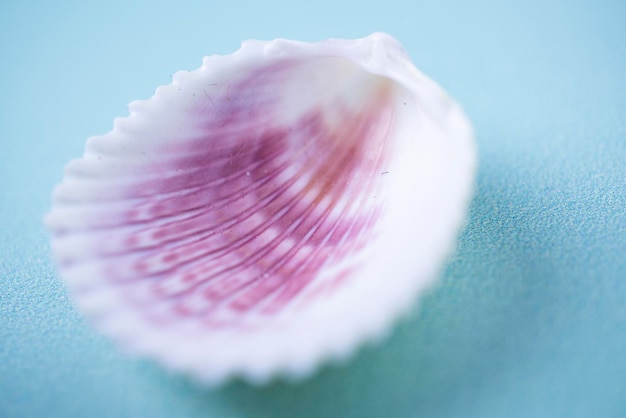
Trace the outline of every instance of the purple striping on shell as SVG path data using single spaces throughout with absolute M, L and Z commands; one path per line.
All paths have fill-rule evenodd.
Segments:
M 227 85 L 228 94 L 214 100 L 208 95 L 188 111 L 195 116 L 197 128 L 205 134 L 191 140 L 173 141 L 152 153 L 173 157 L 145 167 L 143 172 L 134 174 L 139 180 L 117 188 L 111 196 L 115 199 L 135 198 L 132 208 L 94 217 L 89 224 L 92 229 L 107 228 L 102 238 L 121 234 L 126 237 L 116 247 L 100 247 L 94 252 L 108 281 L 118 284 L 149 278 L 151 285 L 150 298 L 143 297 L 142 305 L 159 312 L 152 320 L 163 321 L 163 316 L 192 318 L 215 327 L 211 315 L 221 309 L 239 313 L 230 325 L 239 325 L 245 312 L 252 311 L 267 315 L 274 314 L 310 286 L 320 271 L 362 247 L 371 237 L 372 228 L 383 209 L 382 200 L 374 201 L 384 179 L 380 176 L 389 152 L 388 137 L 392 123 L 391 88 L 383 82 L 356 115 L 339 101 L 331 103 L 333 115 L 342 123 L 329 125 L 327 119 L 329 110 L 313 108 L 287 126 L 271 119 L 277 98 L 266 90 L 300 62 L 287 61 L 256 71 L 239 83 Z M 347 277 L 357 266 L 348 266 L 326 280 L 331 282 Z M 264 101 L 250 99 L 263 96 Z

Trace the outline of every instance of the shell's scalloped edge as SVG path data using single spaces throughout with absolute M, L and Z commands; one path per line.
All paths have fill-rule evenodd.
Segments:
M 134 345 L 139 340 L 150 341 L 150 336 L 141 332 L 141 328 L 130 322 L 118 323 L 113 326 L 108 322 L 101 306 L 90 306 L 80 302 L 80 297 L 76 298 L 75 302 L 99 332 L 113 339 L 124 354 L 137 358 L 148 358 L 155 361 L 172 374 L 183 374 L 198 384 L 209 389 L 215 389 L 233 381 L 241 380 L 255 386 L 262 386 L 274 381 L 280 380 L 291 383 L 301 382 L 317 372 L 321 366 L 343 364 L 351 360 L 363 346 L 380 344 L 389 337 L 395 323 L 412 310 L 417 294 L 413 298 L 408 297 L 393 305 L 393 312 L 389 311 L 385 314 L 371 315 L 372 322 L 360 321 L 358 327 L 352 326 L 343 332 L 343 339 L 337 338 L 340 332 L 334 332 L 335 338 L 319 337 L 312 348 L 303 353 L 296 350 L 281 350 L 282 356 L 276 356 L 274 362 L 250 362 L 236 365 L 218 364 L 203 364 L 183 358 L 184 354 L 160 341 L 142 346 Z
M 388 77 L 408 88 L 419 88 L 426 97 L 436 97 L 441 104 L 445 104 L 444 108 L 436 110 L 431 116 L 441 122 L 450 111 L 449 106 L 454 106 L 454 102 L 449 98 L 443 89 L 417 69 L 399 42 L 390 35 L 382 32 L 374 32 L 368 36 L 356 39 L 329 39 L 318 42 L 304 42 L 280 38 L 269 41 L 250 40 L 244 41 L 239 49 L 230 54 L 205 56 L 200 67 L 191 71 L 182 70 L 173 74 L 171 83 L 157 87 L 151 98 L 134 100 L 127 105 L 128 115 L 114 118 L 112 130 L 107 133 L 89 137 L 86 142 L 84 156 L 100 154 L 98 144 L 142 125 L 138 115 L 147 108 L 168 100 L 178 87 L 188 82 L 198 73 L 221 73 L 240 65 L 257 60 L 267 60 L 285 56 L 298 57 L 333 56 L 343 57 L 351 60 L 366 70 L 376 74 Z M 425 105 L 426 111 L 434 111 Z
M 88 138 L 84 157 L 98 154 L 100 143 L 112 137 L 132 131 L 141 124 L 141 114 L 147 108 L 168 99 L 170 92 L 191 81 L 196 73 L 225 71 L 250 60 L 266 59 L 287 54 L 298 56 L 317 56 L 323 53 L 345 56 L 372 72 L 389 77 L 408 88 L 420 92 L 420 99 L 436 106 L 422 106 L 440 127 L 445 128 L 451 140 L 458 148 L 452 159 L 461 181 L 450 181 L 448 194 L 455 203 L 444 209 L 441 234 L 432 242 L 430 270 L 425 272 L 408 288 L 379 304 L 372 304 L 359 315 L 351 317 L 349 321 L 339 322 L 308 337 L 308 344 L 300 344 L 298 335 L 282 340 L 287 344 L 272 355 L 246 358 L 215 358 L 203 357 L 173 348 L 163 338 L 154 335 L 150 329 L 135 326 L 130 318 L 122 318 L 125 313 L 119 303 L 105 295 L 98 297 L 85 292 L 76 281 L 65 280 L 72 291 L 75 302 L 90 319 L 97 329 L 117 342 L 125 352 L 132 355 L 153 358 L 173 372 L 182 372 L 203 385 L 214 388 L 234 379 L 242 379 L 254 385 L 262 385 L 276 378 L 292 381 L 300 381 L 310 376 L 324 363 L 343 362 L 353 357 L 362 344 L 380 342 L 388 336 L 394 323 L 411 309 L 420 293 L 433 284 L 443 263 L 454 247 L 455 238 L 465 219 L 467 208 L 473 194 L 476 165 L 476 153 L 471 126 L 461 109 L 438 85 L 415 69 L 398 42 L 390 36 L 382 33 L 375 33 L 365 38 L 354 40 L 333 39 L 317 43 L 306 43 L 281 39 L 267 42 L 257 41 L 245 41 L 239 50 L 229 55 L 205 57 L 201 67 L 192 71 L 181 71 L 174 74 L 172 83 L 158 88 L 150 99 L 133 101 L 129 105 L 129 116 L 114 119 L 113 130 L 106 134 Z M 55 230 L 56 223 L 51 213 L 44 220 L 49 229 Z M 53 191 L 53 204 L 59 201 L 56 197 L 64 187 L 63 183 Z M 66 168 L 66 177 L 71 172 L 72 161 Z

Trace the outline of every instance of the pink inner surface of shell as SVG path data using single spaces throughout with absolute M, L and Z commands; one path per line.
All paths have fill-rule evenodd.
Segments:
M 99 241 L 88 260 L 62 259 L 60 264 L 69 268 L 75 263 L 93 263 L 104 280 L 101 286 L 117 287 L 128 305 L 144 312 L 145 318 L 156 325 L 165 325 L 188 320 L 209 327 L 245 327 L 247 319 L 274 315 L 289 305 L 306 305 L 347 280 L 358 280 L 360 265 L 353 256 L 376 237 L 376 222 L 384 215 L 385 175 L 393 147 L 394 107 L 396 98 L 394 83 L 383 77 L 367 74 L 367 81 L 357 81 L 358 100 L 347 99 L 347 94 L 327 92 L 325 101 L 297 110 L 289 118 L 280 113 L 300 99 L 294 90 L 285 98 L 276 86 L 306 84 L 308 60 L 287 59 L 250 70 L 241 79 L 225 84 L 205 85 L 196 101 L 185 110 L 193 129 L 181 128 L 179 137 L 146 150 L 146 159 L 154 158 L 154 162 L 137 166 L 131 176 L 113 176 L 110 191 L 89 204 L 88 215 L 80 230 L 70 233 L 91 233 Z M 330 57 L 323 65 L 345 67 L 357 68 L 345 60 Z M 58 237 L 71 232 L 57 230 Z

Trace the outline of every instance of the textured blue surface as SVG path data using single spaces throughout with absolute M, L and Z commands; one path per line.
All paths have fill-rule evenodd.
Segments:
M 45 3 L 1 2 L 0 11 L 0 249 L 0 417 L 170 417 L 311 416 L 376 417 L 626 417 L 626 3 L 617 1 L 444 1 L 320 2 L 197 2 L 187 3 L 58 1 Z M 325 368 L 313 378 L 298 385 L 279 383 L 259 389 L 237 382 L 213 393 L 195 387 L 183 378 L 170 376 L 155 365 L 121 356 L 108 341 L 94 332 L 74 309 L 52 266 L 41 217 L 48 210 L 50 190 L 61 178 L 64 163 L 81 155 L 85 137 L 110 130 L 113 117 L 126 114 L 126 102 L 150 96 L 156 86 L 168 83 L 172 72 L 199 67 L 202 55 L 232 52 L 242 39 L 285 37 L 311 41 L 331 37 L 361 37 L 375 30 L 388 31 L 402 42 L 419 67 L 437 81 L 464 105 L 476 128 L 480 162 L 476 194 L 467 226 L 439 284 L 383 345 L 365 349 L 348 365 Z

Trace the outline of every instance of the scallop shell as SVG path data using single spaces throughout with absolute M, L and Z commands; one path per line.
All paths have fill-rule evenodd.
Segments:
M 293 379 L 310 375 L 323 360 L 345 358 L 361 343 L 386 333 L 391 324 L 435 277 L 463 220 L 472 189 L 475 159 L 471 127 L 459 107 L 434 83 L 416 69 L 398 42 L 387 34 L 376 33 L 363 39 L 304 43 L 280 39 L 269 42 L 247 41 L 232 55 L 207 57 L 196 71 L 175 73 L 172 84 L 157 89 L 152 99 L 130 103 L 130 116 L 115 120 L 112 132 L 88 139 L 84 157 L 67 165 L 63 182 L 54 190 L 52 209 L 46 219 L 56 262 L 79 307 L 106 333 L 131 352 L 154 358 L 169 368 L 189 374 L 211 385 L 237 375 L 259 384 L 279 374 Z

